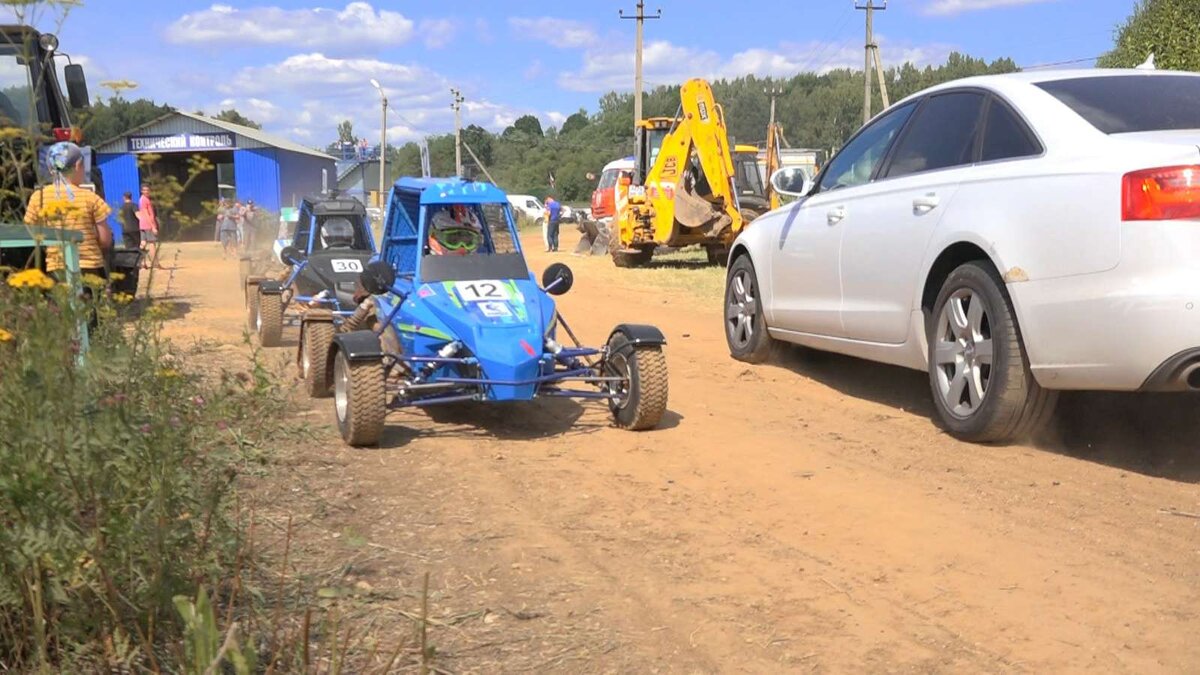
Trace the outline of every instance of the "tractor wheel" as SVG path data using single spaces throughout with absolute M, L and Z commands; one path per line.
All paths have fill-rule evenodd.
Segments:
M 256 327 L 262 347 L 277 347 L 281 344 L 283 310 L 281 296 L 277 294 L 264 294 L 260 292 L 257 295 L 257 318 Z
M 247 329 L 253 332 L 257 332 L 259 304 L 257 286 L 246 286 L 246 299 L 245 297 L 247 312 Z
M 330 395 L 329 380 L 329 348 L 333 341 L 334 329 L 333 324 L 325 321 L 307 321 L 302 323 L 300 341 L 299 375 L 304 380 L 306 390 L 311 398 L 326 398 Z
M 618 426 L 630 430 L 644 430 L 653 428 L 658 424 L 666 410 L 668 395 L 668 380 L 666 359 L 659 345 L 637 345 L 630 343 L 625 335 L 618 333 L 609 338 L 605 374 L 626 378 L 624 382 L 611 385 L 610 392 L 618 395 L 610 403 L 610 409 Z
M 640 267 L 649 262 L 653 255 L 653 249 L 645 249 L 634 252 L 624 251 L 624 245 L 620 240 L 620 230 L 619 223 L 615 218 L 609 226 L 609 234 L 608 249 L 616 266 L 622 268 Z
M 334 394 L 335 412 L 339 430 L 345 442 L 354 447 L 377 445 L 382 435 L 386 410 L 383 368 L 381 361 L 361 362 L 351 362 L 340 349 L 334 359 Z

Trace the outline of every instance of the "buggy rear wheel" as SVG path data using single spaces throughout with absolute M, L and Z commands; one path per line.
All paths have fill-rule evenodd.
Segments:
M 623 381 L 609 384 L 609 393 L 616 395 L 610 402 L 610 409 L 618 426 L 631 430 L 644 430 L 653 428 L 658 424 L 666 410 L 668 395 L 667 367 L 665 357 L 659 345 L 639 345 L 631 343 L 623 333 L 616 333 L 610 338 L 605 366 L 606 375 L 621 377 Z
M 301 340 L 299 365 L 300 377 L 304 380 L 307 393 L 313 398 L 326 398 L 330 395 L 329 378 L 329 351 L 334 335 L 333 325 L 325 321 L 306 321 L 302 323 L 300 340 Z
M 276 347 L 280 345 L 282 332 L 282 317 L 283 311 L 281 295 L 276 294 L 265 294 L 260 291 L 257 295 L 257 316 L 256 327 L 260 340 L 260 344 L 264 347 Z
M 350 361 L 344 352 L 339 349 L 334 360 L 334 394 L 335 412 L 339 430 L 345 443 L 355 447 L 377 445 L 382 435 L 386 410 L 383 368 L 382 361 Z

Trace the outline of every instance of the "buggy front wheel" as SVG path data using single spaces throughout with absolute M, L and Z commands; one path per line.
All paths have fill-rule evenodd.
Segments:
M 283 309 L 281 296 L 277 294 L 267 294 L 260 291 L 257 295 L 257 318 L 256 327 L 260 340 L 260 344 L 264 347 L 277 347 L 281 344 L 282 330 Z
M 334 324 L 323 321 L 304 321 L 301 327 L 299 369 L 300 378 L 304 380 L 306 392 L 313 398 L 327 398 L 330 394 L 328 383 L 329 377 L 329 365 L 328 352 L 334 336 Z
M 386 411 L 383 366 L 381 361 L 351 361 L 342 350 L 338 350 L 334 363 L 334 394 L 335 412 L 340 433 L 347 444 L 357 447 L 377 445 L 382 435 Z
M 605 363 L 605 375 L 622 379 L 612 383 L 607 388 L 613 397 L 610 401 L 610 408 L 617 426 L 631 430 L 644 430 L 656 427 L 666 410 L 668 395 L 667 364 L 660 345 L 634 345 L 623 333 L 616 333 L 609 340 L 607 357 Z

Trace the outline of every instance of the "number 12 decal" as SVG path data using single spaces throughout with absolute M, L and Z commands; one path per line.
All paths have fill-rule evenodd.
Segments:
M 473 281 L 469 282 L 459 282 L 455 283 L 455 289 L 461 299 L 467 302 L 484 302 L 510 299 L 508 288 L 499 281 Z

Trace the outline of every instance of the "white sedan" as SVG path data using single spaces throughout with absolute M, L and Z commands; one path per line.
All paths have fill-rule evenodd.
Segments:
M 765 361 L 777 339 L 928 372 L 939 423 L 954 436 L 973 441 L 1010 441 L 1029 434 L 1051 416 L 1059 390 L 1200 392 L 1200 75 L 1140 70 L 1077 70 L 1010 74 L 963 79 L 930 88 L 892 106 L 858 131 L 812 182 L 784 168 L 771 178 L 777 189 L 801 199 L 758 218 L 732 246 L 725 293 L 725 331 L 731 355 L 744 361 Z

